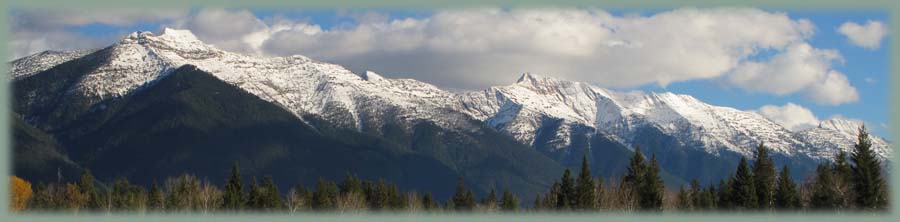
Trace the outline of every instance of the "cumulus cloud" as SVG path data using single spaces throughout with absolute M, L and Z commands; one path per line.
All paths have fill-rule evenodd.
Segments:
M 842 62 L 840 52 L 815 48 L 804 41 L 814 34 L 815 27 L 807 20 L 793 20 L 783 13 L 774 13 L 753 9 L 692 9 L 688 8 L 659 13 L 651 16 L 614 16 L 602 10 L 578 10 L 476 9 L 440 11 L 424 19 L 390 19 L 376 14 L 366 14 L 353 26 L 343 26 L 326 30 L 314 24 L 286 21 L 270 26 L 266 32 L 256 28 L 245 33 L 269 33 L 258 47 L 264 54 L 283 55 L 301 54 L 348 66 L 356 71 L 374 70 L 392 77 L 414 78 L 450 88 L 475 89 L 510 83 L 520 72 L 534 72 L 571 80 L 588 82 L 611 87 L 630 87 L 649 84 L 665 85 L 674 82 L 698 79 L 727 78 L 730 85 L 752 91 L 782 95 L 800 93 L 820 104 L 837 105 L 858 100 L 856 90 L 843 74 L 832 69 L 832 62 Z M 774 50 L 777 54 L 762 62 L 749 59 L 763 50 Z M 242 16 L 259 24 L 259 18 Z
M 824 78 L 816 80 L 816 82 L 812 83 L 806 91 L 805 96 L 815 102 L 824 105 L 838 105 L 846 103 L 858 101 L 859 97 L 857 90 L 852 86 L 850 85 L 849 81 L 845 75 L 839 72 L 832 70 L 825 74 Z
M 628 87 L 649 84 L 665 85 L 678 81 L 715 78 L 727 73 L 744 60 L 762 50 L 779 50 L 795 42 L 801 42 L 813 34 L 814 26 L 808 20 L 793 20 L 783 13 L 773 13 L 755 9 L 728 8 L 700 10 L 688 8 L 658 13 L 651 16 L 614 16 L 602 10 L 548 9 L 537 10 L 523 9 L 473 9 L 440 11 L 423 19 L 392 19 L 376 14 L 355 14 L 358 24 L 324 29 L 317 25 L 291 21 L 268 25 L 268 31 L 260 31 L 257 25 L 244 33 L 270 33 L 254 40 L 265 38 L 258 50 L 271 55 L 303 54 L 318 59 L 346 65 L 357 71 L 371 69 L 395 77 L 410 77 L 452 88 L 475 89 L 512 82 L 519 73 L 529 71 L 572 80 L 589 82 L 611 87 Z M 205 39 L 203 31 L 194 30 L 201 38 L 228 49 L 247 50 L 247 46 L 236 46 L 212 37 Z M 240 16 L 256 25 L 260 19 L 247 15 Z M 222 11 L 234 14 L 249 14 L 241 11 Z
M 107 9 L 84 10 L 48 9 L 18 9 L 10 12 L 10 19 L 11 23 L 8 57 L 11 60 L 46 50 L 63 50 L 93 48 L 102 47 L 122 36 L 94 36 L 71 31 L 71 28 L 89 25 L 127 26 L 147 22 L 171 21 L 188 15 L 188 10 L 176 9 L 117 9 L 113 10 Z
M 821 104 L 837 105 L 857 100 L 855 89 L 843 74 L 833 69 L 831 63 L 843 61 L 837 51 L 812 47 L 807 42 L 817 29 L 806 19 L 792 19 L 784 13 L 748 8 L 723 8 L 705 9 L 683 8 L 645 16 L 635 15 L 616 16 L 600 9 L 464 9 L 437 11 L 424 18 L 394 18 L 374 12 L 361 13 L 340 11 L 336 14 L 355 20 L 353 24 L 341 24 L 325 28 L 302 20 L 292 20 L 277 16 L 263 19 L 246 10 L 202 9 L 171 23 L 173 27 L 192 30 L 200 39 L 229 51 L 279 56 L 298 54 L 346 66 L 355 71 L 371 70 L 396 78 L 413 78 L 451 89 L 482 89 L 489 86 L 509 84 L 522 72 L 532 72 L 569 80 L 587 82 L 609 87 L 624 88 L 652 84 L 663 86 L 676 82 L 691 80 L 720 80 L 730 86 L 752 91 L 780 95 L 799 93 Z M 762 52 L 774 52 L 775 56 L 758 56 Z
M 783 126 L 788 129 L 793 131 L 797 131 L 816 127 L 820 121 L 810 110 L 802 106 L 792 103 L 788 103 L 782 106 L 772 105 L 766 105 L 755 111 L 758 113 L 772 121 Z
M 749 61 L 738 65 L 728 78 L 729 82 L 735 85 L 752 91 L 767 92 L 779 95 L 783 95 L 802 91 L 806 97 L 820 104 L 831 105 L 837 105 L 858 100 L 858 94 L 855 88 L 851 86 L 845 75 L 831 68 L 831 64 L 835 61 L 844 61 L 836 50 L 825 50 L 815 48 L 806 43 L 796 43 L 790 45 L 781 53 L 774 55 L 766 61 Z
M 44 31 L 42 32 L 30 31 L 11 32 L 9 36 L 7 59 L 11 61 L 32 54 L 48 50 L 68 50 L 92 48 L 98 48 L 108 44 L 111 38 L 93 38 L 86 36 L 80 34 L 62 31 Z
M 880 48 L 881 41 L 888 33 L 887 27 L 882 22 L 869 20 L 864 26 L 853 22 L 846 22 L 837 29 L 838 32 L 846 36 L 851 43 L 860 47 L 872 50 Z
M 259 51 L 258 47 L 262 40 L 268 37 L 269 26 L 248 10 L 203 9 L 192 15 L 176 22 L 172 28 L 188 29 L 200 38 L 221 48 L 233 51 L 247 53 L 253 53 Z

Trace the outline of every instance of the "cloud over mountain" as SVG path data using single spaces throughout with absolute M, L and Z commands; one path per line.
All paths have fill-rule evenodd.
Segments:
M 522 72 L 544 73 L 559 78 L 592 83 L 608 87 L 623 88 L 655 84 L 663 87 L 671 83 L 694 80 L 724 80 L 726 87 L 779 96 L 798 94 L 822 105 L 839 105 L 859 100 L 856 90 L 842 73 L 832 68 L 832 63 L 843 61 L 837 50 L 815 48 L 807 42 L 815 33 L 816 27 L 807 19 L 793 19 L 785 13 L 748 8 L 677 9 L 645 15 L 618 15 L 599 9 L 487 9 L 456 9 L 436 11 L 427 16 L 393 18 L 373 12 L 362 14 L 342 13 L 354 22 L 326 27 L 303 20 L 291 19 L 277 15 L 263 18 L 247 10 L 203 9 L 187 14 L 176 14 L 159 17 L 174 20 L 170 26 L 192 30 L 200 39 L 223 49 L 252 54 L 280 56 L 298 54 L 346 66 L 357 72 L 372 70 L 393 77 L 415 78 L 447 88 L 460 89 L 480 89 L 493 85 L 504 84 Z M 121 18 L 152 20 L 136 13 Z M 785 81 L 775 84 L 765 81 L 771 77 Z
M 798 131 L 816 127 L 820 121 L 810 110 L 802 106 L 792 103 L 788 103 L 782 106 L 772 105 L 767 105 L 759 108 L 756 112 L 757 112 L 768 119 L 793 131 Z

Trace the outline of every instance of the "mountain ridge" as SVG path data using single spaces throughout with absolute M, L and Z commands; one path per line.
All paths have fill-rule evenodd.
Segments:
M 434 123 L 439 128 L 457 132 L 468 133 L 484 124 L 560 161 L 566 166 L 573 166 L 581 154 L 605 152 L 597 149 L 630 149 L 636 145 L 649 145 L 655 154 L 707 159 L 733 155 L 750 156 L 757 144 L 764 143 L 786 158 L 801 156 L 818 161 L 830 159 L 835 150 L 849 151 L 846 132 L 838 134 L 842 140 L 833 140 L 832 128 L 817 127 L 818 131 L 793 132 L 754 112 L 707 104 L 691 96 L 671 93 L 618 92 L 585 83 L 562 80 L 526 73 L 511 85 L 491 87 L 485 90 L 453 93 L 414 79 L 389 79 L 371 71 L 358 75 L 341 66 L 317 61 L 299 55 L 284 57 L 264 57 L 227 52 L 202 42 L 188 30 L 165 29 L 161 35 L 136 31 L 109 47 L 80 56 L 58 56 L 45 64 L 59 63 L 92 56 L 99 62 L 73 85 L 68 87 L 66 97 L 84 101 L 82 112 L 103 108 L 102 101 L 118 98 L 152 84 L 181 66 L 192 65 L 226 82 L 249 92 L 290 112 L 309 125 L 308 116 L 315 116 L 337 127 L 386 136 L 394 134 L 387 128 L 399 127 L 402 134 L 413 134 L 417 125 L 424 122 Z M 53 69 L 46 65 L 9 73 L 17 82 L 35 73 Z M 30 110 L 35 98 L 25 97 L 16 100 L 22 110 Z M 878 142 L 876 149 L 885 160 L 891 155 L 887 143 Z M 654 143 L 646 143 L 644 136 L 666 138 Z M 25 111 L 26 120 L 42 122 L 49 118 L 34 118 Z M 13 61 L 14 67 L 27 65 L 23 59 Z M 686 166 L 683 160 L 674 162 L 673 166 Z M 34 92 L 20 92 L 19 95 L 35 95 Z M 596 141 L 597 147 L 581 141 Z M 68 108 L 54 113 L 68 113 Z

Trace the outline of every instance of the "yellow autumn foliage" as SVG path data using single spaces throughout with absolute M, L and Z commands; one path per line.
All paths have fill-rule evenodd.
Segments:
M 10 203 L 11 211 L 15 212 L 24 210 L 27 206 L 28 201 L 32 195 L 33 192 L 30 183 L 22 179 L 15 176 L 10 176 L 10 196 L 12 199 Z

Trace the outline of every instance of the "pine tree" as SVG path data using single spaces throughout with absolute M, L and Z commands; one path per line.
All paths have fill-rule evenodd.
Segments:
M 335 209 L 336 205 L 336 201 L 339 191 L 337 185 L 332 181 L 330 181 L 320 178 L 316 185 L 316 190 L 313 194 L 313 208 L 319 210 L 331 210 Z
M 715 209 L 717 208 L 716 201 L 716 197 L 717 191 L 714 185 L 715 184 L 710 184 L 708 188 L 704 191 L 703 192 L 703 197 L 700 202 L 700 206 L 702 206 L 698 209 L 709 210 Z
M 541 194 L 537 194 L 533 203 L 534 209 L 534 210 L 538 211 L 545 210 L 547 207 L 545 205 Z
M 659 175 L 660 171 L 660 167 L 656 158 L 655 153 L 651 158 L 650 165 L 645 174 L 644 173 L 643 185 L 639 187 L 640 205 L 643 210 L 661 210 L 665 188 L 662 180 Z
M 152 186 L 148 195 L 148 205 L 149 209 L 153 210 L 157 210 L 157 211 L 165 209 L 165 195 L 162 191 L 161 189 L 155 181 L 152 185 Z
M 754 184 L 754 178 L 745 157 L 742 157 L 739 164 L 734 178 L 733 191 L 731 199 L 737 209 L 753 209 L 757 207 L 758 202 Z
M 624 178 L 624 182 L 631 184 L 632 187 L 636 187 L 643 183 L 644 175 L 646 171 L 647 166 L 644 162 L 644 158 L 640 150 L 640 146 L 635 146 L 635 152 L 631 159 Z
M 773 159 L 769 154 L 768 148 L 762 143 L 760 143 L 755 154 L 755 162 L 753 166 L 753 180 L 758 203 L 756 204 L 758 208 L 765 209 L 769 209 L 773 206 L 773 201 L 775 181 L 775 168 Z
M 260 207 L 267 210 L 280 209 L 282 205 L 282 201 L 281 198 L 280 193 L 271 176 L 265 176 L 261 188 L 262 189 L 261 194 L 262 194 L 260 203 Z
M 734 199 L 733 201 L 734 187 L 733 189 L 735 179 L 733 174 L 730 174 L 727 178 L 727 180 L 720 180 L 718 187 L 716 206 L 719 209 L 729 210 L 735 207 Z
M 688 191 L 688 195 L 690 198 L 690 204 L 688 209 L 691 210 L 704 209 L 704 205 L 703 200 L 705 197 L 705 192 L 704 194 L 701 186 L 696 178 L 693 178 L 690 184 L 690 190 Z
M 835 195 L 837 192 L 836 187 L 834 184 L 834 176 L 830 167 L 824 164 L 820 164 L 817 168 L 816 173 L 817 174 L 812 186 L 812 193 L 810 199 L 810 207 L 814 209 L 824 210 L 837 209 L 840 205 L 840 201 Z
M 344 194 L 352 192 L 358 192 L 362 193 L 363 191 L 362 183 L 360 179 L 348 171 L 345 176 L 345 178 L 341 185 L 339 186 L 340 190 L 340 193 Z
M 677 208 L 684 211 L 693 209 L 692 197 L 689 190 L 687 188 L 686 190 L 684 186 L 681 186 L 677 195 L 677 203 L 676 201 Z
M 509 190 L 505 190 L 502 195 L 502 197 L 500 201 L 500 206 L 501 210 L 509 212 L 515 211 L 518 209 L 519 205 L 519 201 L 517 197 L 511 192 Z
M 371 196 L 372 201 L 371 207 L 376 210 L 386 209 L 390 209 L 390 202 L 392 198 L 388 184 L 383 179 L 379 179 L 375 187 L 374 195 Z
M 263 197 L 262 190 L 257 181 L 256 177 L 254 177 L 251 184 L 250 185 L 247 197 L 247 201 L 246 206 L 251 209 L 256 210 L 261 210 L 262 208 L 262 195 Z
M 366 199 L 367 205 L 370 209 L 378 209 L 375 207 L 377 201 L 376 199 L 377 193 L 377 189 L 375 183 L 369 180 L 363 180 L 361 183 L 362 188 L 362 192 L 364 195 Z
M 298 183 L 290 190 L 285 199 L 286 205 L 291 213 L 301 210 L 305 210 L 310 208 L 312 204 L 312 194 L 302 183 Z
M 87 204 L 87 208 L 93 210 L 99 210 L 101 207 L 101 198 L 100 194 L 97 190 L 94 185 L 95 181 L 94 177 L 89 169 L 85 169 L 82 173 L 80 180 L 78 183 L 78 188 L 88 197 Z
M 560 178 L 560 183 L 561 193 L 557 197 L 556 207 L 559 209 L 567 210 L 572 208 L 574 201 L 575 194 L 574 181 L 571 175 L 571 171 L 568 169 L 566 169 L 561 179 Z
M 129 193 L 131 186 L 129 182 L 126 178 L 122 177 L 114 181 L 113 189 L 111 193 L 114 208 L 122 210 L 133 210 L 134 205 L 133 201 L 134 201 L 133 197 Z
M 475 198 L 472 192 L 466 188 L 463 179 L 459 178 L 457 185 L 456 192 L 452 198 L 452 201 L 454 205 L 454 209 L 458 211 L 470 211 L 474 209 L 475 203 Z
M 497 198 L 496 194 L 495 189 L 492 188 L 490 191 L 489 195 L 483 198 L 480 202 L 482 206 L 488 209 L 490 209 L 497 205 Z
M 800 197 L 795 182 L 791 179 L 790 175 L 790 171 L 787 165 L 785 165 L 782 170 L 778 178 L 774 199 L 774 204 L 775 208 L 783 210 L 797 210 L 800 206 Z
M 851 166 L 848 162 L 848 154 L 843 151 L 839 151 L 835 156 L 834 164 L 833 169 L 835 176 L 844 181 L 850 183 L 853 179 L 853 170 Z
M 227 181 L 225 187 L 225 191 L 223 199 L 223 208 L 227 210 L 239 210 L 244 208 L 246 201 L 244 194 L 243 186 L 241 180 L 241 176 L 239 170 L 238 164 L 236 161 L 233 166 L 231 175 Z
M 430 192 L 426 192 L 423 197 L 422 200 L 422 204 L 424 209 L 427 211 L 438 209 L 439 207 L 437 203 Z
M 595 209 L 596 197 L 596 186 L 593 178 L 592 178 L 589 166 L 587 162 L 587 157 L 584 155 L 582 163 L 581 170 L 578 177 L 576 182 L 574 203 L 574 208 L 580 210 L 591 209 Z
M 603 196 L 604 198 L 605 193 L 604 182 L 602 177 L 598 177 L 596 180 L 596 184 L 594 194 L 595 192 L 594 204 L 595 208 L 600 209 L 604 207 L 603 203 L 604 201 Z
M 851 185 L 853 181 L 853 174 L 852 169 L 847 160 L 847 153 L 843 151 L 839 151 L 834 157 L 834 163 L 832 167 L 833 178 L 834 180 L 833 184 L 837 193 L 834 194 L 839 204 L 839 208 L 848 208 L 852 206 L 853 198 Z
M 887 184 L 882 175 L 881 162 L 875 153 L 871 148 L 872 144 L 865 126 L 861 126 L 859 130 L 858 139 L 850 158 L 853 163 L 852 171 L 853 173 L 853 188 L 855 195 L 855 203 L 857 207 L 867 210 L 883 210 L 887 209 L 888 203 Z
M 643 198 L 646 174 L 648 170 L 639 146 L 635 146 L 634 150 L 634 154 L 630 160 L 629 165 L 626 170 L 626 173 L 622 180 L 623 182 L 622 187 L 630 187 L 629 191 L 632 193 L 629 196 L 636 199 L 637 206 L 643 208 L 644 206 L 644 198 Z
M 174 178 L 167 178 L 165 185 L 167 192 L 169 195 L 166 204 L 167 209 L 188 211 L 191 210 L 196 210 L 198 207 L 198 197 L 200 193 L 200 183 L 196 176 L 185 174 Z
M 555 181 L 550 190 L 544 197 L 543 201 L 543 206 L 547 209 L 557 209 L 559 197 L 562 193 L 561 189 L 561 185 L 559 181 Z

